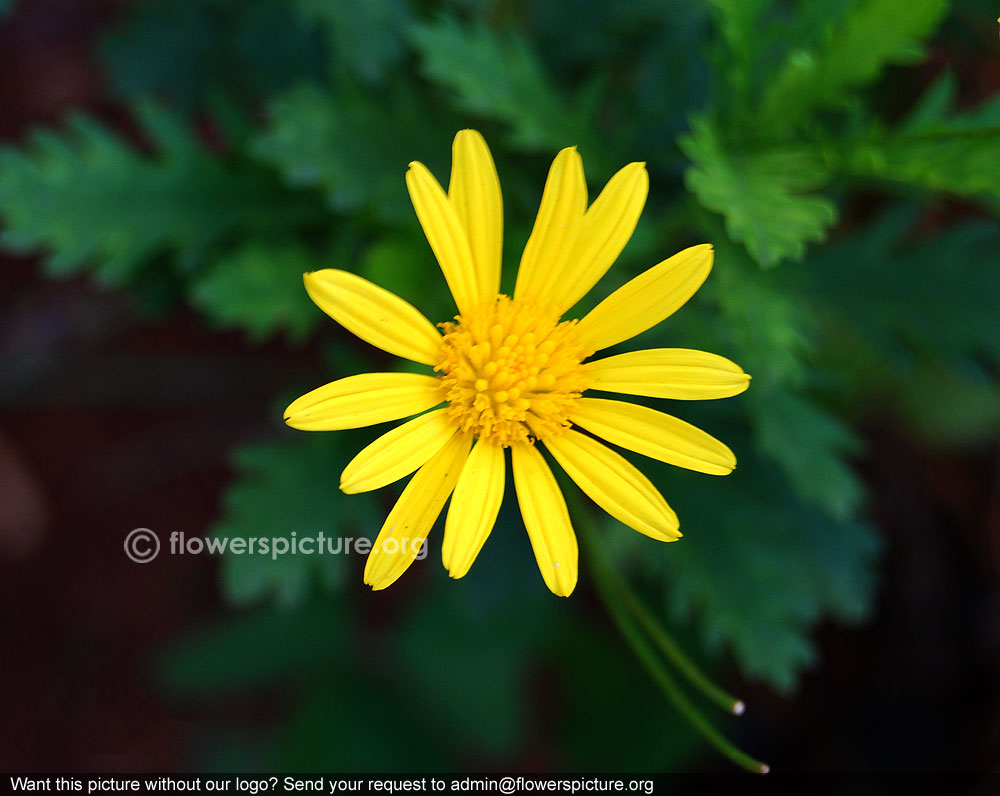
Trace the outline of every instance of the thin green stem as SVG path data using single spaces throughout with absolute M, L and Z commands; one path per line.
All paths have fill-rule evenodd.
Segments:
M 588 539 L 588 553 L 591 559 L 600 559 L 599 563 L 611 587 L 619 594 L 626 605 L 659 649 L 691 684 L 710 700 L 714 702 L 725 710 L 736 715 L 741 715 L 745 708 L 743 701 L 730 694 L 711 681 L 684 652 L 670 634 L 643 603 L 610 563 L 602 547 Z
M 703 715 L 685 695 L 658 657 L 655 650 L 645 639 L 635 621 L 626 612 L 616 597 L 622 595 L 621 589 L 615 586 L 613 570 L 605 558 L 595 552 L 599 546 L 593 536 L 593 532 L 584 512 L 578 511 L 573 514 L 585 548 L 591 562 L 595 585 L 602 600 L 619 630 L 635 654 L 665 695 L 677 708 L 686 719 L 712 746 L 733 763 L 753 773 L 767 773 L 770 767 L 743 752 L 725 738 Z

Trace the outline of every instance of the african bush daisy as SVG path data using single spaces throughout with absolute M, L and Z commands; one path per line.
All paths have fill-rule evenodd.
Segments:
M 442 546 L 443 563 L 452 578 L 467 574 L 494 525 L 505 491 L 508 448 L 519 508 L 544 582 L 556 595 L 569 596 L 578 580 L 578 546 L 565 501 L 542 448 L 597 505 L 627 526 L 660 541 L 680 538 L 678 518 L 652 483 L 632 463 L 598 439 L 671 464 L 711 474 L 728 474 L 736 462 L 728 446 L 684 421 L 642 405 L 589 395 L 594 392 L 676 399 L 712 399 L 735 395 L 747 388 L 750 376 L 724 357 L 692 349 L 648 349 L 591 360 L 594 353 L 636 336 L 671 315 L 696 292 L 711 270 L 714 252 L 708 243 L 686 249 L 624 284 L 579 320 L 560 319 L 609 269 L 632 235 L 648 194 L 648 176 L 643 163 L 631 163 L 615 174 L 589 208 L 582 161 L 575 148 L 562 149 L 550 168 L 534 227 L 522 255 L 512 297 L 500 294 L 503 219 L 500 183 L 490 151 L 479 132 L 464 129 L 454 138 L 452 174 L 447 194 L 423 163 L 411 163 L 405 179 L 413 206 L 457 306 L 455 319 L 435 326 L 413 306 L 387 290 L 344 270 L 326 269 L 303 275 L 308 295 L 328 315 L 362 339 L 390 353 L 433 368 L 433 373 L 372 373 L 345 377 L 305 394 L 286 409 L 286 423 L 302 430 L 332 430 L 361 427 L 417 415 L 366 446 L 343 470 L 340 487 L 347 494 L 377 489 L 414 473 L 380 530 L 365 567 L 364 582 L 377 590 L 391 585 L 410 566 L 450 496 Z

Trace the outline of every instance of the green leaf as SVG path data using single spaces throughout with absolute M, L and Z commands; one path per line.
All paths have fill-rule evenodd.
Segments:
M 664 489 L 682 520 L 685 537 L 668 547 L 661 553 L 669 608 L 676 618 L 693 618 L 710 648 L 729 647 L 744 673 L 761 679 L 782 690 L 792 689 L 803 669 L 815 660 L 816 651 L 809 637 L 813 624 L 829 616 L 844 622 L 859 622 L 872 607 L 879 540 L 870 527 L 855 520 L 835 521 L 825 513 L 796 499 L 787 482 L 765 460 L 751 454 L 737 438 L 729 440 L 740 453 L 739 469 L 725 479 L 708 479 L 685 473 L 663 474 L 675 484 Z
M 561 94 L 552 83 L 536 54 L 522 37 L 513 31 L 501 35 L 482 24 L 464 26 L 451 17 L 443 16 L 435 22 L 414 27 L 411 32 L 413 42 L 421 57 L 423 70 L 428 79 L 450 90 L 454 105 L 460 112 L 497 120 L 509 126 L 511 133 L 510 145 L 529 151 L 552 151 L 576 144 L 592 152 L 599 148 L 586 146 L 591 137 L 583 120 L 563 99 Z
M 886 65 L 916 63 L 924 58 L 923 40 L 933 32 L 948 10 L 945 0 L 911 0 L 903 4 L 895 0 L 858 0 L 836 24 L 832 26 L 817 47 L 810 49 L 792 49 L 775 75 L 769 80 L 754 122 L 769 135 L 781 135 L 793 127 L 807 121 L 818 109 L 843 107 L 851 101 L 856 90 L 875 80 Z
M 412 141 L 429 138 L 415 95 L 401 84 L 394 87 L 392 95 L 364 94 L 344 90 L 334 94 L 315 86 L 303 85 L 277 98 L 270 106 L 268 127 L 254 142 L 252 150 L 256 157 L 279 170 L 289 185 L 296 187 L 318 187 L 325 190 L 329 206 L 338 212 L 352 212 L 363 208 L 375 210 L 382 218 L 398 219 L 409 212 L 403 177 L 413 153 Z
M 962 112 L 956 111 L 954 78 L 947 73 L 930 87 L 904 123 L 892 131 L 873 130 L 868 136 L 834 145 L 831 159 L 839 169 L 854 175 L 882 179 L 965 196 L 989 195 L 1000 198 L 1000 159 L 996 156 L 1000 145 L 1000 94 L 993 96 L 972 109 Z
M 754 153 L 728 152 L 714 128 L 704 120 L 693 122 L 692 134 L 683 136 L 678 143 L 693 164 L 685 174 L 686 183 L 704 207 L 725 217 L 727 233 L 732 240 L 744 244 L 753 258 L 764 267 L 773 266 L 785 259 L 799 260 L 805 254 L 806 243 L 824 240 L 827 228 L 836 220 L 836 208 L 827 198 L 809 193 L 823 186 L 829 175 L 819 159 L 810 151 L 802 148 L 786 151 L 771 150 Z
M 129 281 L 141 267 L 158 255 L 171 255 L 187 270 L 200 265 L 214 248 L 235 235 L 286 228 L 314 218 L 316 213 L 306 197 L 287 195 L 267 172 L 249 164 L 226 161 L 207 150 L 183 124 L 155 105 L 141 105 L 136 109 L 143 129 L 155 144 L 156 156 L 141 154 L 99 122 L 87 116 L 71 117 L 66 133 L 37 132 L 26 150 L 7 148 L 0 150 L 0 213 L 5 225 L 0 244 L 15 252 L 49 251 L 45 266 L 52 275 L 68 275 L 92 266 L 98 281 L 116 286 Z
M 322 316 L 309 299 L 302 283 L 302 274 L 324 267 L 313 254 L 297 243 L 269 244 L 251 242 L 223 257 L 195 279 L 191 287 L 191 301 L 215 323 L 223 327 L 242 327 L 253 341 L 260 342 L 282 330 L 294 341 L 304 340 L 312 331 Z
M 365 536 L 381 524 L 375 521 L 377 512 L 371 495 L 356 495 L 346 500 L 337 487 L 339 473 L 351 457 L 337 445 L 350 443 L 351 437 L 334 440 L 327 435 L 298 433 L 288 441 L 251 444 L 237 451 L 235 458 L 236 478 L 224 494 L 224 515 L 211 531 L 214 538 L 267 539 L 278 537 L 289 540 L 306 538 L 332 540 L 335 547 L 341 538 Z M 347 565 L 359 579 L 364 560 L 351 554 L 331 553 L 317 541 L 315 554 L 258 555 L 225 553 L 221 573 L 223 593 L 230 604 L 241 605 L 271 599 L 282 605 L 299 605 L 317 582 L 328 589 L 341 583 Z
M 749 396 L 749 406 L 757 443 L 761 451 L 779 465 L 801 499 L 815 504 L 837 520 L 848 521 L 858 509 L 863 495 L 861 483 L 846 459 L 860 451 L 860 441 L 848 427 L 829 412 L 808 399 L 790 392 L 778 391 L 763 392 L 758 390 Z
M 370 83 L 382 82 L 405 55 L 406 49 L 401 33 L 411 22 L 411 11 L 407 0 L 366 0 L 362 2 L 331 2 L 327 0 L 297 0 L 296 4 L 301 16 L 309 20 L 320 22 L 326 29 L 333 54 L 335 65 Z

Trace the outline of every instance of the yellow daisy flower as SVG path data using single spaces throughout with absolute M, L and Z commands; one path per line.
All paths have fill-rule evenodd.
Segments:
M 590 290 L 613 264 L 633 233 L 649 190 L 645 164 L 632 162 L 614 175 L 590 207 L 581 159 L 574 146 L 560 151 L 549 171 L 536 221 L 522 256 L 512 297 L 500 294 L 503 214 L 500 183 L 490 151 L 479 132 L 463 129 L 454 139 L 452 172 L 447 194 L 423 163 L 411 163 L 405 179 L 417 215 L 459 310 L 457 317 L 436 327 L 406 300 L 356 275 L 334 268 L 304 274 L 305 287 L 317 306 L 358 337 L 392 354 L 432 367 L 435 373 L 372 373 L 345 377 L 305 394 L 285 410 L 288 425 L 310 431 L 355 428 L 418 415 L 375 440 L 346 466 L 339 485 L 346 494 L 377 489 L 415 472 L 385 521 L 367 561 L 363 580 L 377 591 L 395 582 L 412 563 L 450 495 L 442 548 L 443 564 L 454 579 L 467 574 L 493 527 L 504 495 L 507 448 L 521 514 L 544 582 L 556 595 L 569 596 L 578 580 L 578 547 L 566 504 L 542 450 L 542 446 L 591 499 L 617 520 L 655 539 L 670 542 L 680 537 L 678 517 L 651 482 L 630 462 L 596 438 L 661 461 L 720 476 L 735 468 L 735 458 L 728 446 L 682 420 L 644 406 L 588 395 L 592 391 L 686 400 L 723 398 L 746 390 L 750 378 L 739 366 L 717 355 L 690 349 L 647 349 L 590 361 L 594 353 L 640 334 L 669 316 L 694 294 L 712 269 L 713 251 L 708 243 L 688 248 L 630 280 L 578 320 L 561 321 L 561 316 Z

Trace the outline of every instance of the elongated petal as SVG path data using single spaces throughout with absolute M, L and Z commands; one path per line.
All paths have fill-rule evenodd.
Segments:
M 707 277 L 712 265 L 713 253 L 711 244 L 702 244 L 684 250 L 634 278 L 610 295 L 582 319 L 577 326 L 577 336 L 585 348 L 600 350 L 635 336 L 657 324 L 681 307 L 698 289 Z
M 581 159 L 574 146 L 559 152 L 551 166 L 534 226 L 521 258 L 514 295 L 518 299 L 544 299 L 546 286 L 552 274 L 562 272 L 568 260 L 582 224 L 587 204 L 587 189 Z
M 698 428 L 682 420 L 646 407 L 621 401 L 593 398 L 580 398 L 569 418 L 573 423 L 614 444 L 673 465 L 714 475 L 725 475 L 731 472 L 736 464 L 735 456 L 725 444 Z
M 682 400 L 701 400 L 729 397 L 746 391 L 751 378 L 737 365 L 724 357 L 693 349 L 661 348 L 629 352 L 587 363 L 587 375 L 593 382 L 589 389 L 616 393 Z
M 361 427 L 398 419 L 420 413 L 441 403 L 443 399 L 439 378 L 420 374 L 404 373 L 368 373 L 342 378 L 311 391 L 292 402 L 285 411 L 284 417 L 287 424 L 301 430 L 336 430 Z
M 489 149 L 481 134 L 473 130 L 461 130 L 453 141 L 453 164 L 448 194 L 450 202 L 466 233 L 477 274 L 478 298 L 485 301 L 500 292 L 503 227 L 502 195 L 498 175 Z
M 347 466 L 341 475 L 340 488 L 346 493 L 357 493 L 373 490 L 394 482 L 417 470 L 444 446 L 458 431 L 458 427 L 447 417 L 447 410 L 442 409 L 417 417 L 384 434 L 361 451 Z
M 650 481 L 634 466 L 618 454 L 597 441 L 578 432 L 567 430 L 559 436 L 545 440 L 545 445 L 567 473 L 591 499 L 612 516 L 635 530 L 661 541 L 672 541 L 680 537 L 678 518 Z
M 478 277 L 465 229 L 443 189 L 426 167 L 418 162 L 412 162 L 407 172 L 406 182 L 414 208 L 428 241 L 441 268 L 460 313 L 468 313 L 480 303 L 481 290 L 478 284 Z
M 460 476 L 448 511 L 442 548 L 442 560 L 451 578 L 461 578 L 468 572 L 493 528 L 503 499 L 505 478 L 504 449 L 498 445 L 481 440 L 473 447 Z
M 417 557 L 430 530 L 455 486 L 469 452 L 469 440 L 463 435 L 456 435 L 434 456 L 418 470 L 406 487 L 385 521 L 367 559 L 363 581 L 375 590 L 384 589 L 397 580 Z
M 569 596 L 575 588 L 578 576 L 578 545 L 563 496 L 549 467 L 535 446 L 518 444 L 511 447 L 514 480 L 520 509 L 541 575 L 551 592 L 559 596 Z
M 570 256 L 563 266 L 561 273 L 553 272 L 547 286 L 546 296 L 561 314 L 571 307 L 595 285 L 614 263 L 633 234 L 647 197 L 649 181 L 644 163 L 631 163 L 614 175 L 586 213 Z
M 325 269 L 303 275 L 305 287 L 312 300 L 327 314 L 358 337 L 390 353 L 424 364 L 436 365 L 441 343 L 441 335 L 425 316 L 403 299 L 357 275 L 334 269 Z

